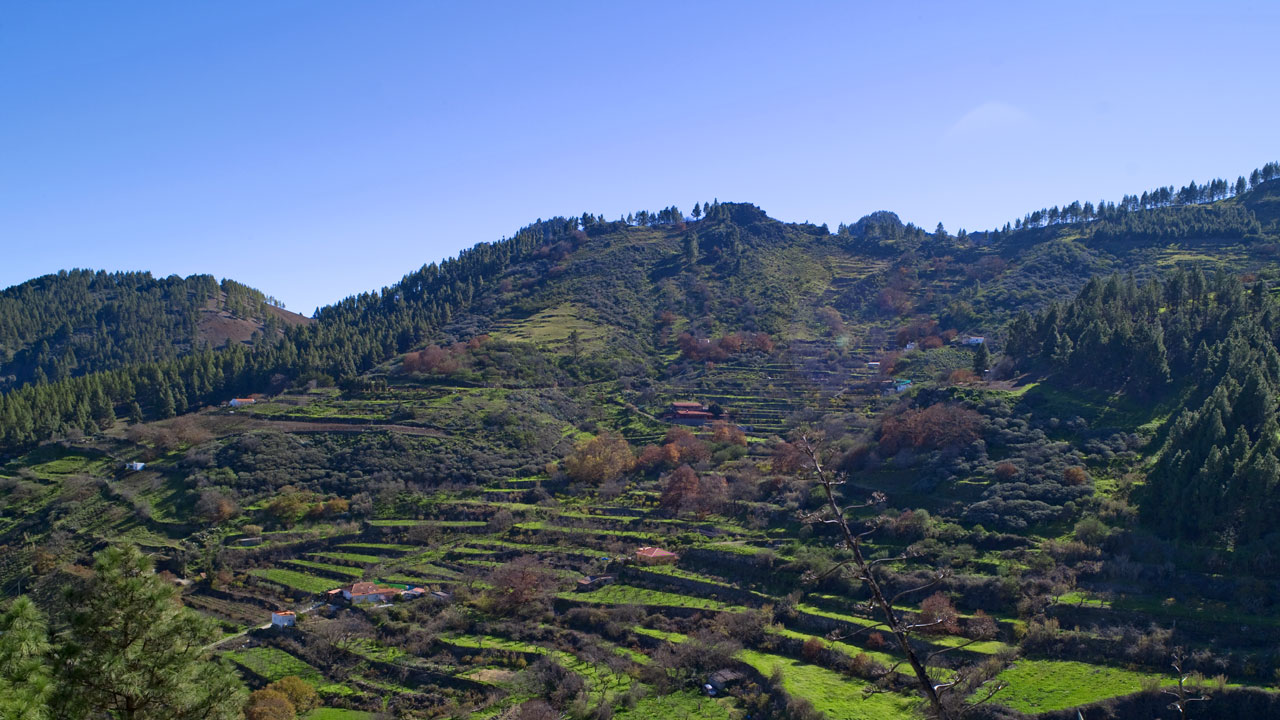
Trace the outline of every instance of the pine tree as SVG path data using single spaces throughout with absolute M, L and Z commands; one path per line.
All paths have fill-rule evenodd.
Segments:
M 151 561 L 136 548 L 115 546 L 95 554 L 95 574 L 88 583 L 67 593 L 71 615 L 66 640 L 56 655 L 62 681 L 58 717 L 106 716 L 123 720 L 233 720 L 240 717 L 245 693 L 236 673 L 224 662 L 211 659 L 206 646 L 220 636 L 214 621 L 184 608 L 176 597 L 176 590 L 153 572 Z
M 985 342 L 978 344 L 975 348 L 972 367 L 974 373 L 980 378 L 983 378 L 989 367 L 990 357 Z
M 684 262 L 689 266 L 693 266 L 698 261 L 699 253 L 699 240 L 696 232 L 691 231 L 684 236 L 683 241 L 683 254 Z
M 47 629 L 43 615 L 29 598 L 20 597 L 0 617 L 0 718 L 7 720 L 45 720 L 51 718 L 48 702 L 52 687 L 48 657 Z

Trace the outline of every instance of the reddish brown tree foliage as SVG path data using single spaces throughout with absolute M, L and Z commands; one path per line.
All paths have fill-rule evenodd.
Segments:
M 980 437 L 981 416 L 973 410 L 953 405 L 939 403 L 924 409 L 911 408 L 885 418 L 881 426 L 880 446 L 885 456 L 891 456 L 903 448 L 928 449 L 955 448 L 969 444 Z
M 704 462 L 710 458 L 710 449 L 687 428 L 679 426 L 675 426 L 669 429 L 664 439 L 664 447 L 671 448 L 667 450 L 669 456 L 674 455 L 676 463 L 688 463 L 693 464 Z
M 774 448 L 772 458 L 772 472 L 779 474 L 793 474 L 805 465 L 807 458 L 803 451 L 793 444 L 786 442 L 780 442 Z
M 735 354 L 751 351 L 767 353 L 772 352 L 774 345 L 772 339 L 765 333 L 731 333 L 716 339 L 697 338 L 685 331 L 676 340 L 683 356 L 688 359 L 698 361 L 722 361 Z
M 418 352 L 406 354 L 401 362 L 405 372 L 435 374 L 453 374 L 459 372 L 466 364 L 466 354 L 470 351 L 478 348 L 489 341 L 489 335 L 477 335 L 465 343 L 459 342 L 446 347 L 431 345 Z
M 699 479 L 696 472 L 687 465 L 681 465 L 668 476 L 660 499 L 660 506 L 669 511 L 678 513 L 684 506 L 697 496 L 699 489 Z
M 736 445 L 745 447 L 747 443 L 745 433 L 738 427 L 723 421 L 716 421 L 712 426 L 712 441 L 717 444 L 721 444 Z
M 488 582 L 490 587 L 485 590 L 483 600 L 489 611 L 501 615 L 531 612 L 542 607 L 555 591 L 554 577 L 531 556 L 523 556 L 497 568 L 489 575 Z
M 1087 484 L 1089 480 L 1088 472 L 1082 467 L 1074 466 L 1066 469 L 1063 474 L 1063 480 L 1068 485 L 1078 486 Z
M 1008 462 L 1002 462 L 995 467 L 994 472 L 996 478 L 1002 481 L 1008 481 L 1017 476 L 1020 471 L 1016 464 Z
M 951 600 L 940 591 L 922 601 L 918 622 L 926 627 L 919 628 L 921 632 L 936 634 L 955 634 L 959 633 L 958 614 Z
M 728 497 L 728 487 L 725 479 L 718 475 L 707 475 L 701 477 L 687 465 L 682 465 L 668 476 L 660 500 L 661 507 L 678 515 L 685 512 L 691 512 L 701 518 L 716 512 L 722 508 Z

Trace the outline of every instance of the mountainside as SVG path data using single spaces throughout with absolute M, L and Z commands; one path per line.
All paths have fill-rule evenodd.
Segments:
M 249 341 L 255 333 L 276 333 L 281 327 L 307 323 L 307 319 L 270 304 L 262 293 L 227 279 L 220 283 L 208 275 L 155 279 L 148 273 L 113 273 L 73 270 L 38 278 L 0 292 L 0 391 L 31 382 L 46 382 L 138 363 L 172 358 L 203 346 L 213 347 Z
M 1279 706 L 1280 596 L 1270 517 L 1280 505 L 1277 391 L 1280 385 L 1280 165 L 1270 164 L 1251 181 L 1156 189 L 1114 203 L 1066 203 L 988 232 L 925 231 L 882 211 L 836 228 L 779 222 L 752 204 L 718 202 L 607 221 L 597 216 L 549 219 L 320 310 L 313 322 L 287 318 L 259 294 L 227 281 L 68 272 L 9 289 L 0 299 L 0 334 L 10 386 L 0 400 L 0 591 L 31 596 L 56 617 L 66 587 L 86 588 L 90 555 L 113 542 L 140 546 L 189 607 L 218 622 L 224 637 L 210 646 L 256 688 L 295 674 L 316 688 L 325 706 L 414 717 L 732 718 L 1069 717 L 1158 717 L 1174 656 L 1211 717 L 1268 716 Z M 296 627 L 259 630 L 280 608 L 298 611 Z

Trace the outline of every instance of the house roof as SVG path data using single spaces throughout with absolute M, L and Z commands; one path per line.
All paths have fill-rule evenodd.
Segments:
M 400 592 L 400 588 L 395 588 L 384 586 L 371 582 L 359 582 L 347 587 L 341 589 L 348 592 L 353 596 L 361 596 L 379 594 L 383 594 L 391 592 Z
M 662 557 L 668 557 L 673 556 L 676 554 L 660 548 L 652 547 L 641 547 L 635 552 L 638 556 L 651 558 Z
M 281 616 L 294 616 L 297 614 L 293 611 L 274 611 L 272 615 Z
M 724 684 L 738 681 L 744 679 L 745 675 L 739 671 L 731 669 L 722 669 L 710 675 L 709 680 L 712 682 Z

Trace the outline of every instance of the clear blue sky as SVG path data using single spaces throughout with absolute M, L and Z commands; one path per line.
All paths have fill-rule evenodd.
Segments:
M 147 269 L 159 275 L 205 272 L 255 285 L 299 312 L 396 281 L 406 272 L 480 241 L 494 240 L 539 217 L 594 211 L 609 216 L 712 199 L 754 202 L 781 220 L 836 224 L 885 208 L 926 227 L 982 229 L 1040 207 L 1243 173 L 1280 156 L 1279 4 L 1272 2 L 941 3 L 565 2 L 534 3 L 324 2 L 52 2 L 8 2 L 0 25 L 0 288 L 62 268 Z

